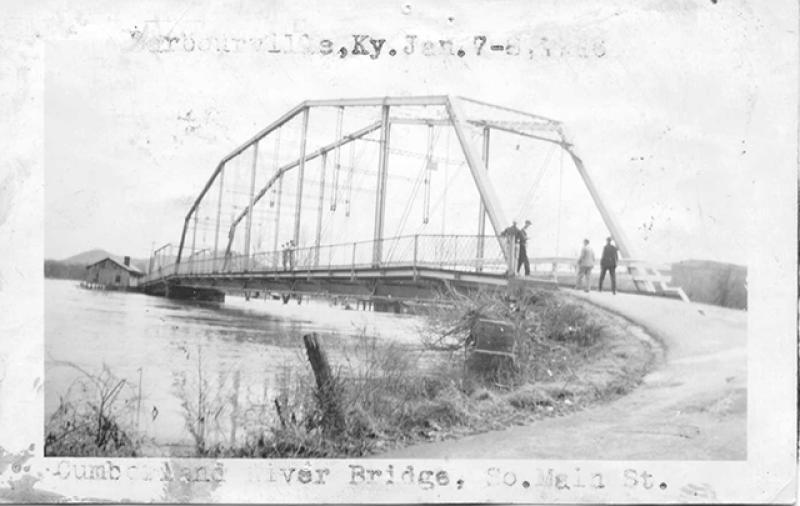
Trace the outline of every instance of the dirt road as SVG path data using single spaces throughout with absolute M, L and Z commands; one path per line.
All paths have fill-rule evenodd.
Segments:
M 579 459 L 737 460 L 746 458 L 746 360 L 747 312 L 642 295 L 572 292 L 577 296 L 623 316 L 644 328 L 663 345 L 665 352 L 641 385 L 630 394 L 615 401 L 566 416 L 542 420 L 528 425 L 484 433 L 453 440 L 412 446 L 375 456 L 381 458 L 532 458 Z

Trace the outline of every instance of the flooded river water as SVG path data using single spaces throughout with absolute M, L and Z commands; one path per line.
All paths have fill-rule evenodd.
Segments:
M 350 310 L 319 300 L 283 303 L 275 300 L 250 300 L 229 296 L 224 304 L 204 305 L 135 293 L 96 291 L 81 289 L 76 281 L 47 279 L 45 286 L 45 334 L 46 356 L 45 394 L 46 416 L 54 412 L 62 401 L 80 396 L 76 380 L 89 374 L 100 376 L 104 367 L 117 378 L 125 380 L 132 408 L 125 411 L 130 423 L 159 446 L 186 446 L 193 440 L 186 427 L 186 401 L 191 405 L 199 384 L 205 384 L 205 404 L 230 402 L 239 406 L 269 405 L 288 373 L 306 367 L 301 335 L 315 331 L 335 361 L 351 360 L 346 350 L 371 342 L 419 349 L 422 319 L 415 316 Z M 223 442 L 232 428 L 225 421 L 216 424 L 219 437 Z

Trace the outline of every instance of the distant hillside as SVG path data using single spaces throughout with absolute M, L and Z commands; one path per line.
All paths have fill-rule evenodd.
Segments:
M 123 264 L 124 256 L 113 254 L 105 250 L 98 248 L 90 250 L 83 252 L 61 260 L 46 259 L 44 263 L 44 272 L 45 278 L 66 279 L 74 279 L 79 280 L 84 279 L 87 265 L 90 265 L 107 257 L 110 257 Z M 147 271 L 148 263 L 148 259 L 141 259 L 131 258 L 131 265 L 143 272 Z
M 95 249 L 89 250 L 58 261 L 59 262 L 64 264 L 89 265 L 110 256 L 116 258 L 116 256 L 105 250 L 96 247 Z
M 56 260 L 44 260 L 44 274 L 45 278 L 82 280 L 85 276 L 86 269 L 85 265 L 71 264 L 66 264 Z
M 747 288 L 746 284 L 747 268 L 739 265 L 703 260 L 688 260 L 672 264 L 671 269 L 672 278 L 671 284 L 682 288 L 689 298 L 693 301 L 740 309 L 747 309 Z

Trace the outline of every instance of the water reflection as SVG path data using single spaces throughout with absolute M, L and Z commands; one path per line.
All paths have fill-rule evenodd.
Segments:
M 195 303 L 148 296 L 143 294 L 82 290 L 75 281 L 47 280 L 45 287 L 45 344 L 46 352 L 45 409 L 47 417 L 58 407 L 60 398 L 81 374 L 76 367 L 98 373 L 105 364 L 114 375 L 125 380 L 137 397 L 131 419 L 162 448 L 191 445 L 193 440 L 184 415 L 226 405 L 206 420 L 207 429 L 225 440 L 241 436 L 243 425 L 265 419 L 274 413 L 273 399 L 277 392 L 295 382 L 294 374 L 305 366 L 301 336 L 312 331 L 319 334 L 334 361 L 343 359 L 342 349 L 358 344 L 364 335 L 375 336 L 381 341 L 417 347 L 421 320 L 413 316 L 345 310 L 322 301 L 283 304 L 279 301 L 230 297 L 225 304 Z M 140 382 L 142 395 L 138 396 Z

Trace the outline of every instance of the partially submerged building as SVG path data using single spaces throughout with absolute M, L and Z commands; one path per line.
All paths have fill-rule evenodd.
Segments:
M 130 265 L 130 257 L 125 256 L 122 264 L 111 257 L 107 257 L 86 267 L 86 276 L 83 285 L 89 288 L 93 288 L 115 290 L 128 290 L 137 288 L 139 278 L 143 277 L 144 273 L 135 267 Z

